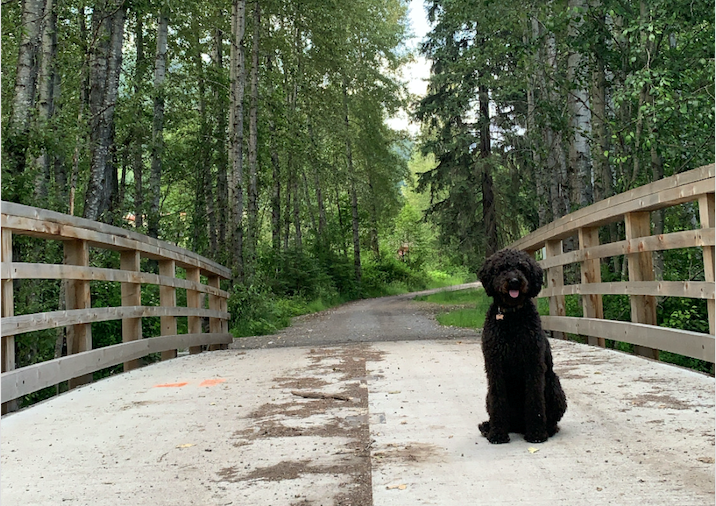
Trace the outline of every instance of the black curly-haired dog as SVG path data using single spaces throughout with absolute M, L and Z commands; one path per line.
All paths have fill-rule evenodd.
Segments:
M 534 443 L 544 442 L 559 430 L 557 424 L 566 410 L 567 402 L 558 377 L 554 372 L 550 346 L 543 331 L 539 314 L 532 298 L 539 294 L 543 281 L 543 270 L 530 255 L 521 251 L 506 249 L 497 252 L 485 261 L 478 275 L 487 295 L 493 298 L 493 302 L 486 316 L 482 338 L 482 345 L 488 382 L 487 405 L 489 420 L 478 425 L 480 432 L 492 443 L 508 443 L 510 432 L 523 434 L 526 441 Z

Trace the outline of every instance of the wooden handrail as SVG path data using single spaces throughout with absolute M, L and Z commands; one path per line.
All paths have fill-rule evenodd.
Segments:
M 167 242 L 148 237 L 132 231 L 72 216 L 13 203 L 1 202 L 0 223 L 2 227 L 2 262 L 0 266 L 0 277 L 2 281 L 2 389 L 3 413 L 15 408 L 13 400 L 19 397 L 67 380 L 71 388 L 91 380 L 91 373 L 123 362 L 125 371 L 136 367 L 139 359 L 151 353 L 162 352 L 162 359 L 175 357 L 177 349 L 189 348 L 191 353 L 201 352 L 203 345 L 212 350 L 225 348 L 233 339 L 228 332 L 227 291 L 220 289 L 220 280 L 230 278 L 230 270 L 211 260 Z M 66 309 L 41 313 L 14 315 L 12 286 L 15 279 L 60 279 L 67 283 Z M 22 333 L 67 326 L 67 356 L 21 368 L 15 369 L 14 339 L 22 339 Z M 12 239 L 14 235 L 63 241 L 65 245 L 64 264 L 26 263 L 12 258 Z M 118 307 L 91 307 L 89 281 L 121 282 L 122 305 Z M 92 350 L 91 322 L 122 320 L 122 343 Z M 120 252 L 122 266 L 118 269 L 89 267 L 89 246 Z M 158 285 L 163 294 L 170 294 L 157 306 L 141 306 L 141 285 Z M 141 318 L 160 317 L 162 321 L 162 337 L 142 339 Z M 159 260 L 160 274 L 140 272 L 140 257 Z M 176 331 L 176 317 L 188 317 L 189 333 L 178 335 Z M 187 290 L 187 307 L 176 307 L 175 288 Z M 176 266 L 186 269 L 186 279 L 176 278 Z M 209 332 L 202 332 L 202 318 L 209 318 Z M 209 294 L 209 309 L 205 309 L 203 294 Z
M 543 255 L 539 263 L 545 270 L 548 283 L 539 296 L 550 298 L 550 317 L 543 317 L 543 327 L 559 338 L 565 333 L 586 335 L 589 344 L 603 346 L 606 338 L 634 344 L 636 354 L 657 358 L 660 349 L 714 363 L 714 341 L 715 300 L 714 289 L 714 204 L 715 164 L 660 180 L 604 200 L 565 216 L 514 242 L 510 248 L 523 250 L 533 254 L 542 249 Z M 679 330 L 656 326 L 656 297 L 684 297 L 708 300 L 709 334 Z M 654 279 L 651 252 L 694 247 L 703 248 L 705 281 L 658 281 Z M 650 212 L 688 202 L 698 202 L 702 228 L 659 235 L 650 235 Z M 602 295 L 630 295 L 632 322 L 603 320 Z M 629 271 L 629 282 L 602 283 L 599 265 L 600 259 L 627 254 Z M 623 220 L 627 233 L 627 239 L 599 245 L 598 227 Z M 581 294 L 584 318 L 567 317 L 565 311 L 565 295 Z M 564 286 L 564 266 L 576 263 L 580 265 L 581 283 Z M 563 252 L 563 239 L 576 236 L 579 250 Z

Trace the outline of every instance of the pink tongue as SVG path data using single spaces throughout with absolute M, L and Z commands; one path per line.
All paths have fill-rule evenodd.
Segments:
M 517 298 L 519 295 L 519 291 L 517 290 L 510 290 L 509 293 L 510 297 L 515 298 Z

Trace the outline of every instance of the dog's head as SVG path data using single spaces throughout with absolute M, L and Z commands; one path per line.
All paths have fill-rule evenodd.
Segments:
M 524 252 L 516 250 L 504 249 L 494 254 L 486 260 L 479 272 L 478 276 L 488 296 L 493 297 L 502 307 L 514 307 L 523 304 L 527 299 L 535 297 L 539 294 L 543 283 L 543 270 L 531 256 Z

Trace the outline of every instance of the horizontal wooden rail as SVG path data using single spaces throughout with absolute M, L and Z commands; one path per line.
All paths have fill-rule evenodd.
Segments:
M 643 282 L 588 283 L 551 288 L 545 288 L 540 292 L 539 297 L 551 297 L 559 295 L 590 295 L 594 294 L 611 295 L 644 295 L 661 296 L 682 297 L 704 299 L 714 299 L 715 287 L 713 283 L 703 282 L 653 281 Z
M 199 267 L 204 275 L 216 274 L 226 279 L 231 277 L 231 271 L 224 266 L 167 242 L 148 237 L 125 229 L 77 217 L 70 216 L 55 212 L 2 201 L 2 215 L 0 219 L 0 226 L 18 234 L 56 240 L 86 240 L 90 246 L 120 251 L 138 251 L 145 257 L 158 260 L 167 259 L 175 260 L 177 266 L 184 268 Z
M 2 337 L 10 336 L 28 332 L 66 326 L 132 318 L 155 317 L 186 317 L 229 318 L 229 313 L 209 309 L 181 307 L 133 306 L 124 306 L 120 307 L 111 307 L 58 311 L 32 314 L 4 318 L 2 322 Z
M 622 220 L 627 213 L 651 211 L 676 205 L 682 203 L 697 200 L 699 196 L 714 193 L 714 182 L 715 164 L 706 166 L 649 184 L 604 200 L 563 217 L 514 242 L 510 247 L 533 252 L 541 248 L 549 240 L 559 240 L 575 235 L 581 227 L 595 227 Z
M 538 261 L 543 269 L 585 261 L 640 252 L 662 251 L 681 248 L 712 246 L 716 245 L 716 236 L 714 228 L 701 229 L 685 231 L 628 240 L 624 240 L 569 252 Z
M 69 389 L 91 381 L 93 372 L 122 363 L 125 371 L 139 367 L 139 359 L 151 353 L 161 352 L 162 360 L 176 357 L 178 349 L 188 348 L 190 353 L 200 353 L 205 345 L 210 350 L 222 349 L 232 340 L 227 328 L 230 315 L 227 311 L 228 292 L 221 289 L 221 280 L 231 278 L 230 270 L 211 260 L 167 242 L 113 226 L 55 212 L 2 201 L 0 212 L 3 239 L 0 272 L 2 283 L 2 383 L 3 413 L 16 408 L 11 400 L 69 379 Z M 13 285 L 14 280 L 63 280 L 58 295 L 58 311 L 15 315 Z M 24 340 L 23 333 L 66 327 L 66 333 L 58 333 L 57 350 L 62 343 L 68 356 L 17 369 L 14 354 L 16 339 Z M 29 263 L 13 257 L 13 236 L 27 236 L 63 242 L 63 263 Z M 92 323 L 121 320 L 121 343 L 92 350 Z M 92 282 L 115 282 L 116 295 L 121 295 L 121 307 L 92 307 Z M 118 251 L 120 269 L 91 267 L 91 248 Z M 142 285 L 158 285 L 160 306 L 142 306 Z M 142 337 L 142 318 L 160 317 L 160 337 Z M 141 272 L 141 257 L 156 260 L 159 273 Z M 177 335 L 177 317 L 187 317 L 188 334 Z M 177 307 L 176 289 L 186 289 L 187 307 Z M 177 267 L 184 268 L 186 280 L 177 277 Z M 204 330 L 203 319 L 208 319 L 208 333 Z
M 229 298 L 229 293 L 221 289 L 183 279 L 135 271 L 128 271 L 113 269 L 76 266 L 60 264 L 15 263 L 1 263 L 0 270 L 2 279 L 66 279 L 92 281 L 107 281 L 156 285 L 187 289 L 209 294 L 225 298 Z
M 560 218 L 513 243 L 508 247 L 534 253 L 541 250 L 545 253 L 539 262 L 545 271 L 548 284 L 539 295 L 550 300 L 550 316 L 543 317 L 543 326 L 558 338 L 566 333 L 586 336 L 589 344 L 604 346 L 606 339 L 634 344 L 636 354 L 657 358 L 659 349 L 714 363 L 715 301 L 714 270 L 714 248 L 716 241 L 714 210 L 715 165 L 711 164 L 691 171 L 675 175 L 609 198 Z M 709 334 L 671 329 L 657 326 L 657 297 L 681 297 L 706 300 L 709 324 Z M 655 279 L 652 253 L 685 248 L 699 248 L 703 251 L 704 281 L 661 281 Z M 697 202 L 702 228 L 651 236 L 651 212 L 689 202 Z M 631 322 L 604 320 L 603 295 L 628 295 L 630 300 Z M 605 283 L 601 281 L 600 259 L 626 255 L 629 281 Z M 624 221 L 625 239 L 600 245 L 599 226 Z M 566 295 L 580 295 L 584 318 L 566 317 Z M 578 263 L 581 282 L 564 285 L 564 266 Z M 580 249 L 564 252 L 564 239 L 574 237 Z
M 712 363 L 716 352 L 714 335 L 643 324 L 590 318 L 547 316 L 542 316 L 543 329 L 567 333 L 586 335 L 604 338 L 671 352 L 707 361 Z
M 5 373 L 1 377 L 1 393 L 3 401 L 14 399 L 80 375 L 87 374 L 153 353 L 179 348 L 186 348 L 197 345 L 230 344 L 234 338 L 229 333 L 201 334 L 185 334 L 157 337 L 113 345 L 47 361 Z

